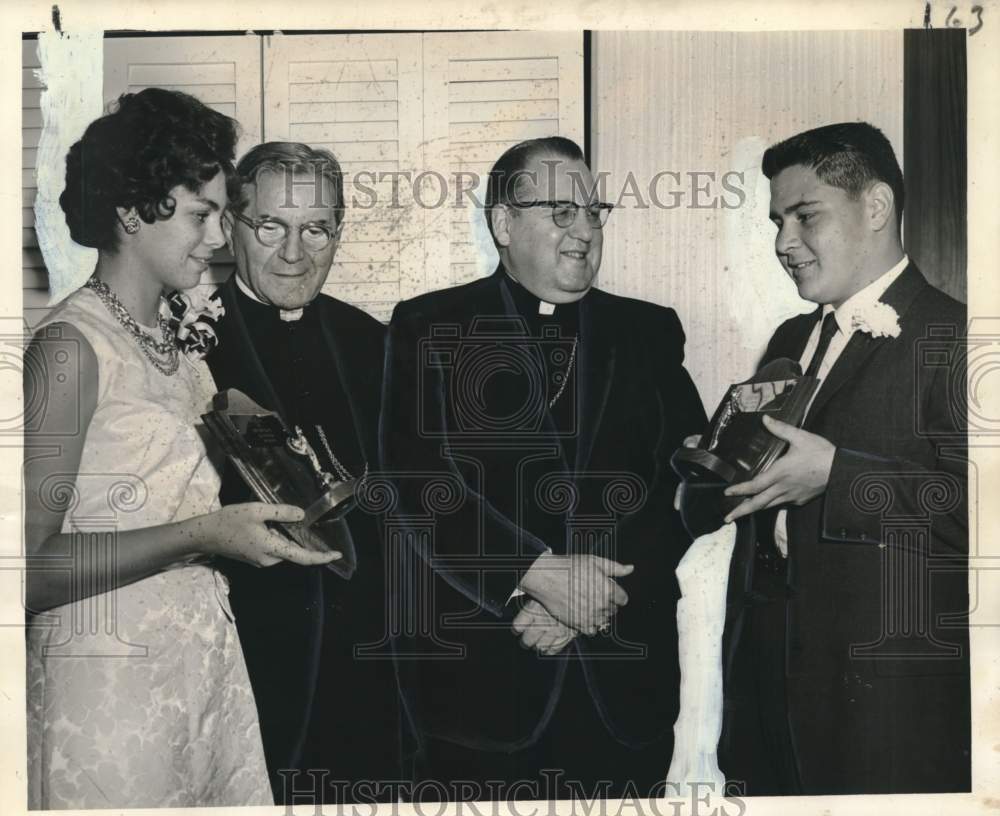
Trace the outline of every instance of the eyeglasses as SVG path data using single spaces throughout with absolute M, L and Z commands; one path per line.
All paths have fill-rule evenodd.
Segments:
M 287 239 L 290 226 L 281 221 L 273 219 L 254 220 L 240 213 L 230 211 L 232 216 L 253 229 L 257 240 L 262 244 L 269 247 L 275 247 L 281 244 Z M 301 240 L 304 247 L 311 252 L 317 252 L 326 248 L 333 238 L 334 232 L 323 223 L 309 222 L 298 227 Z
M 506 202 L 510 206 L 521 209 L 537 207 L 546 207 L 551 208 L 551 215 L 554 222 L 559 228 L 568 228 L 575 222 L 578 210 L 584 210 L 590 228 L 599 229 L 606 223 L 614 204 L 599 202 L 583 206 L 570 201 L 542 201 L 520 202 Z

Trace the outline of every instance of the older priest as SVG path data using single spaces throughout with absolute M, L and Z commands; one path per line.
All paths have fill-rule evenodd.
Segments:
M 243 207 L 235 207 L 225 230 L 236 261 L 236 273 L 220 290 L 226 313 L 219 327 L 219 345 L 208 361 L 219 389 L 237 388 L 268 409 L 276 411 L 290 428 L 301 427 L 324 469 L 340 478 L 361 477 L 375 457 L 382 364 L 384 327 L 369 315 L 321 292 L 338 246 L 344 211 L 342 174 L 334 155 L 301 144 L 273 142 L 254 147 L 236 166 L 245 183 Z M 318 803 L 357 800 L 356 783 L 398 779 L 399 704 L 393 665 L 387 654 L 358 660 L 356 650 L 381 641 L 384 630 L 383 562 L 378 518 L 356 507 L 346 519 L 357 552 L 358 570 L 348 582 L 325 569 L 275 567 L 264 572 L 232 566 L 232 595 L 260 714 L 266 757 L 278 802 L 305 801 L 313 790 Z M 223 502 L 241 500 L 247 491 L 235 473 L 229 473 L 223 485 Z

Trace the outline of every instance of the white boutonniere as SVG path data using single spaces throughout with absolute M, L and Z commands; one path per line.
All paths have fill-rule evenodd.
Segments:
M 888 304 L 878 301 L 857 309 L 851 316 L 851 325 L 853 329 L 862 331 L 876 338 L 881 337 L 899 337 L 900 329 L 897 312 Z
M 179 348 L 191 359 L 203 359 L 218 343 L 215 329 L 218 321 L 225 313 L 217 290 L 206 296 L 202 287 L 183 292 L 179 291 L 172 292 L 166 299 L 170 310 L 169 325 L 176 335 Z

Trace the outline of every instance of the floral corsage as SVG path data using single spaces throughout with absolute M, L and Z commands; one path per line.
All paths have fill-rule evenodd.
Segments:
M 852 328 L 867 333 L 873 337 L 899 337 L 900 329 L 897 312 L 888 304 L 878 301 L 860 308 L 851 315 L 851 322 Z
M 188 358 L 196 360 L 202 359 L 217 345 L 218 339 L 215 330 L 218 320 L 226 313 L 216 290 L 206 297 L 202 289 L 198 288 L 186 291 L 174 291 L 167 298 L 170 313 L 168 324 L 176 336 L 178 345 Z

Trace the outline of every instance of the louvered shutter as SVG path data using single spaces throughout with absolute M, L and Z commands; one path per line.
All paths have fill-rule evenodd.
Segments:
M 105 98 L 110 101 L 127 92 L 134 92 L 154 86 L 188 93 L 219 112 L 237 119 L 241 126 L 241 135 L 236 152 L 240 155 L 261 140 L 260 38 L 255 35 L 235 36 L 145 37 L 110 38 L 105 40 Z
M 264 140 L 294 140 L 332 149 L 344 167 L 347 213 L 341 246 L 324 290 L 386 320 L 397 301 L 470 279 L 478 272 L 468 200 L 459 194 L 456 173 L 474 173 L 483 178 L 504 148 L 529 137 L 562 134 L 583 143 L 583 69 L 581 33 L 505 32 L 460 32 L 449 34 L 300 35 L 112 38 L 105 41 L 105 99 L 153 85 L 186 91 L 242 123 L 239 154 Z M 33 231 L 34 157 L 41 125 L 38 107 L 39 84 L 31 75 L 35 43 L 24 44 L 23 256 L 26 309 L 44 307 L 47 282 Z M 226 250 L 219 251 L 203 284 L 221 281 L 230 273 L 232 260 Z M 409 182 L 421 181 L 415 192 Z
M 189 93 L 220 112 L 236 118 L 242 124 L 238 152 L 243 152 L 261 140 L 260 38 L 256 36 L 207 36 L 203 37 L 135 37 L 106 39 L 104 45 L 104 97 L 107 103 L 127 92 L 135 92 L 151 86 L 180 90 Z M 39 101 L 43 83 L 34 77 L 32 69 L 39 67 L 35 41 L 25 41 L 22 46 L 22 254 L 25 317 L 32 326 L 47 312 L 48 284 L 43 261 L 34 232 L 35 158 L 42 125 Z M 232 270 L 232 257 L 224 248 L 216 253 L 211 270 L 203 277 L 203 285 L 224 280 Z
M 266 140 L 292 140 L 331 150 L 341 163 L 345 178 L 346 217 L 339 250 L 323 291 L 365 309 L 378 318 L 387 321 L 395 302 L 425 289 L 425 262 L 422 237 L 424 215 L 414 204 L 408 183 L 394 173 L 414 175 L 422 167 L 422 76 L 420 34 L 275 36 L 265 38 L 264 55 Z M 393 202 L 394 178 L 398 190 Z
M 33 70 L 40 67 L 35 39 L 22 42 L 22 244 L 23 304 L 25 320 L 33 327 L 47 311 L 48 289 L 47 277 L 34 226 L 34 205 L 36 194 L 35 171 L 38 145 L 42 129 L 42 117 L 40 107 L 40 97 L 44 84 L 36 77 Z
M 424 131 L 427 164 L 447 177 L 451 191 L 445 207 L 428 211 L 426 227 L 428 258 L 446 267 L 437 273 L 440 286 L 462 283 L 484 273 L 473 236 L 473 219 L 480 220 L 480 236 L 486 236 L 482 211 L 475 211 L 467 197 L 459 196 L 456 186 L 470 187 L 473 174 L 483 180 L 479 200 L 485 192 L 485 180 L 494 161 L 509 147 L 526 139 L 560 134 L 584 145 L 583 64 L 583 38 L 581 32 L 495 32 L 497 33 L 424 34 L 425 99 Z M 435 197 L 427 193 L 423 199 L 433 201 Z
M 261 141 L 260 36 L 254 35 L 235 36 L 143 37 L 108 38 L 105 42 L 105 99 L 110 101 L 127 92 L 137 92 L 148 87 L 158 87 L 188 93 L 219 112 L 236 119 L 241 125 L 237 157 Z M 214 253 L 211 268 L 202 276 L 202 286 L 207 288 L 225 280 L 233 270 L 233 258 L 225 246 Z

